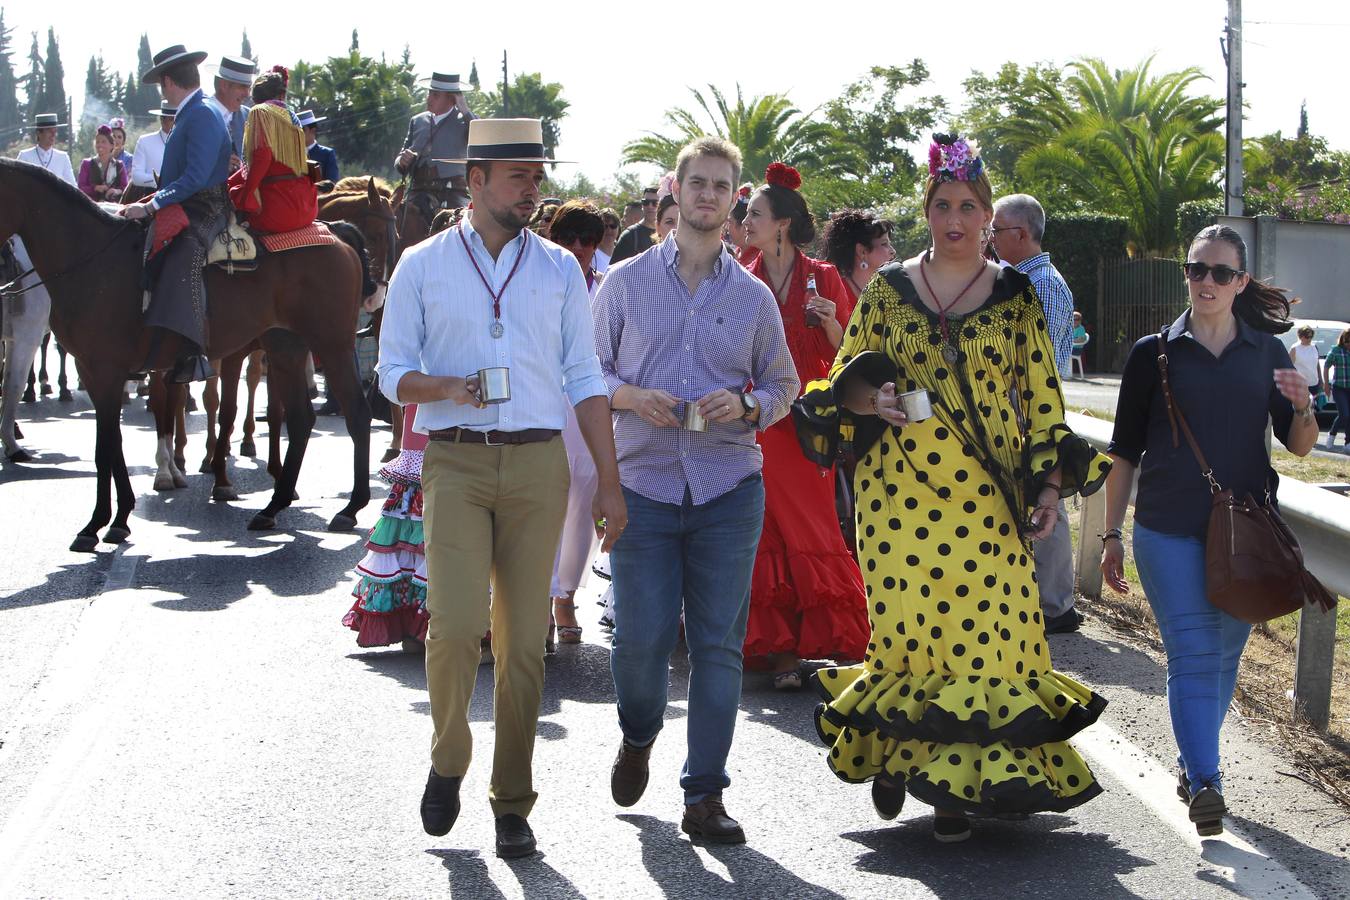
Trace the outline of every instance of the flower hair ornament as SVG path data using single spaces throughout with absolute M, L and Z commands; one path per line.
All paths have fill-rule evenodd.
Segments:
M 289 71 L 285 66 L 279 65 L 275 65 L 268 71 L 280 74 L 284 87 L 288 86 L 289 80 Z
M 977 145 L 962 138 L 955 133 L 949 134 L 934 134 L 929 150 L 929 176 L 940 182 L 949 181 L 975 181 L 984 172 L 984 165 Z
M 800 188 L 802 181 L 800 174 L 797 169 L 782 162 L 774 162 L 769 165 L 765 174 L 766 183 L 771 186 L 784 188 L 795 191 Z
M 673 193 L 673 187 L 676 181 L 676 177 L 674 172 L 670 172 L 660 177 L 658 188 L 658 201 Z
M 121 130 L 125 132 L 125 120 L 121 117 L 114 117 L 109 120 L 107 124 L 110 130 Z

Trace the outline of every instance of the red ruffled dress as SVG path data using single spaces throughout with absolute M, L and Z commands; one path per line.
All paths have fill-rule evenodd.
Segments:
M 292 166 L 278 159 L 269 145 L 266 130 L 259 126 L 253 149 L 246 165 L 228 179 L 228 192 L 231 201 L 242 217 L 246 217 L 250 229 L 258 233 L 278 233 L 296 230 L 310 225 L 317 218 L 317 190 L 306 174 L 298 174 Z M 258 109 L 250 112 L 250 116 L 261 115 L 266 110 Z
M 744 653 L 748 661 L 776 653 L 792 653 L 802 659 L 858 660 L 864 658 L 870 632 L 864 585 L 859 568 L 843 539 L 836 510 L 834 468 L 823 469 L 803 456 L 790 415 L 757 436 L 764 458 L 765 518 L 752 579 L 751 602 Z M 798 252 L 782 314 L 787 342 L 802 385 L 826 376 L 837 353 L 822 328 L 807 328 L 804 316 L 807 276 L 814 274 L 818 294 L 836 303 L 836 316 L 841 325 L 847 324 L 854 304 L 834 265 L 813 260 Z M 762 258 L 751 259 L 748 270 L 767 282 Z

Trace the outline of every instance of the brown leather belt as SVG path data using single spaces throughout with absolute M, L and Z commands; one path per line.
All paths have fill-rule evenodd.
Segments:
M 485 444 L 489 446 L 516 445 L 548 441 L 562 433 L 558 430 L 546 429 L 527 429 L 519 431 L 496 431 L 482 432 L 457 427 L 428 432 L 428 439 L 432 441 L 472 444 Z

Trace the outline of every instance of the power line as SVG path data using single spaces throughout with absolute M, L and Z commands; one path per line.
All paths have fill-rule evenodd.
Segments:
M 1246 20 L 1245 25 L 1257 25 L 1287 27 L 1315 27 L 1319 28 L 1330 27 L 1350 27 L 1350 22 L 1306 22 L 1284 21 L 1262 20 Z

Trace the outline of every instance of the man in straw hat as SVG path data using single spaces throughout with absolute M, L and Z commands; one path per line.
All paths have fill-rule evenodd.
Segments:
M 158 186 L 158 176 L 162 169 L 165 148 L 174 127 L 176 109 L 166 101 L 161 101 L 160 107 L 148 111 L 150 115 L 158 118 L 159 126 L 156 130 L 139 136 L 136 142 L 133 157 L 130 186 L 124 195 L 124 203 L 135 202 L 154 193 Z
M 304 110 L 299 113 L 297 120 L 302 129 L 307 147 L 307 158 L 319 165 L 323 179 L 333 182 L 340 180 L 340 172 L 337 154 L 333 148 L 319 144 L 317 140 L 318 124 L 327 121 L 327 117 L 316 116 L 312 110 Z
M 464 157 L 469 125 L 474 117 L 467 104 L 465 93 L 474 89 L 471 84 L 461 81 L 458 75 L 435 72 L 429 80 L 426 102 L 427 110 L 411 118 L 403 147 L 394 163 L 401 174 L 410 174 L 412 183 L 407 202 L 416 206 L 429 224 L 439 209 L 465 207 L 468 202 L 464 164 L 446 161 Z
M 207 54 L 176 45 L 156 53 L 152 67 L 142 75 L 142 83 L 158 83 L 164 99 L 176 111 L 175 126 L 166 144 L 160 175 L 162 186 L 144 202 L 124 206 L 121 213 L 131 219 L 155 216 L 146 247 L 155 248 L 169 241 L 150 261 L 149 273 L 154 285 L 144 324 L 181 335 L 184 345 L 168 378 L 174 384 L 205 379 L 215 375 L 201 350 L 206 346 L 207 301 L 202 270 L 208 246 L 226 225 L 228 205 L 225 189 L 231 154 L 230 137 L 221 118 L 204 103 L 198 67 Z
M 241 165 L 245 124 L 250 107 L 247 102 L 250 97 L 253 80 L 258 75 L 256 63 L 246 58 L 222 56 L 220 62 L 207 70 L 214 71 L 213 86 L 213 95 L 205 98 L 204 103 L 220 117 L 229 134 L 232 152 L 230 166 L 231 172 Z
M 422 826 L 432 836 L 448 834 L 460 810 L 459 788 L 472 756 L 468 713 L 480 659 L 480 638 L 490 627 L 495 657 L 495 744 L 489 796 L 496 821 L 496 851 L 503 858 L 533 854 L 536 840 L 526 820 L 535 802 L 531 762 L 543 682 L 551 569 L 567 506 L 570 469 L 560 433 L 566 420 L 564 403 L 571 403 L 600 477 L 592 511 L 608 552 L 626 524 L 604 379 L 595 353 L 587 287 L 574 256 L 525 228 L 538 203 L 546 158 L 538 119 L 479 119 L 469 124 L 466 153 L 448 161 L 464 166 L 473 208 L 461 223 L 412 248 L 402 257 L 389 288 L 380 342 L 379 386 L 393 403 L 418 403 L 414 431 L 429 435 L 423 466 L 425 544 L 428 572 L 426 667 L 433 728 L 432 763 L 421 805 Z
M 59 122 L 59 115 L 55 113 L 36 113 L 32 124 L 36 146 L 18 152 L 17 160 L 42 167 L 73 186 L 77 183 L 70 159 L 67 153 L 55 147 L 58 129 L 66 123 Z

